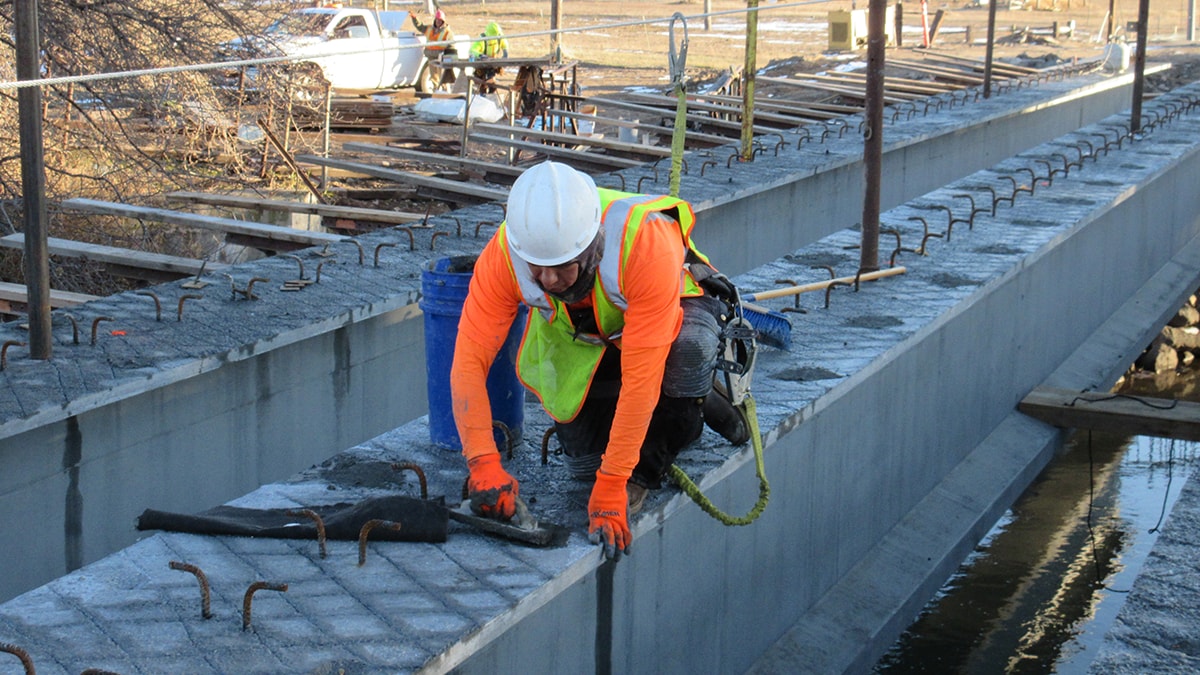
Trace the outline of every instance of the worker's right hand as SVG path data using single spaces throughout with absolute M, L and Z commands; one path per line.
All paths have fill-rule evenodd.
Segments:
M 516 512 L 516 499 L 519 493 L 519 483 L 504 469 L 498 452 L 491 452 L 468 460 L 469 475 L 468 484 L 468 494 L 471 510 L 481 515 L 501 520 L 510 519 Z
M 632 538 L 627 519 L 628 497 L 626 489 L 627 479 L 610 475 L 598 470 L 588 506 L 589 526 L 589 538 L 591 542 L 602 546 L 605 558 L 618 561 L 623 554 L 629 554 L 629 544 Z

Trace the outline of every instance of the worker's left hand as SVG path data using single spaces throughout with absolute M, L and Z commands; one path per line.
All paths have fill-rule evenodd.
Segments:
M 589 524 L 589 538 L 592 543 L 601 544 L 605 558 L 618 561 L 622 554 L 628 554 L 631 537 L 627 516 L 628 497 L 626 489 L 626 479 L 604 473 L 598 470 L 588 506 Z

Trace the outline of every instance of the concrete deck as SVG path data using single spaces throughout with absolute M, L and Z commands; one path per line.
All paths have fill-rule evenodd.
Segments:
M 524 442 L 509 463 L 538 514 L 573 529 L 567 546 L 544 551 L 501 542 L 455 525 L 446 544 L 371 543 L 361 568 L 353 542 L 332 542 L 323 560 L 312 542 L 159 533 L 0 606 L 0 640 L 26 648 L 44 674 L 102 668 L 118 672 L 497 672 L 741 672 L 780 639 L 795 648 L 797 671 L 850 672 L 869 666 L 1056 448 L 1060 432 L 1015 413 L 1016 401 L 1037 385 L 1100 389 L 1110 384 L 1200 281 L 1200 120 L 1193 110 L 1051 182 L 929 245 L 929 256 L 899 253 L 906 275 L 833 293 L 829 309 L 806 297 L 807 314 L 796 315 L 797 345 L 789 352 L 763 350 L 755 388 L 773 496 L 764 516 L 749 528 L 723 528 L 671 488 L 657 492 L 634 523 L 633 555 L 617 564 L 605 563 L 583 535 L 587 485 L 567 480 L 555 457 L 543 466 L 535 443 L 547 425 L 535 408 L 528 415 Z M 259 507 L 325 504 L 417 487 L 391 470 L 391 461 L 413 461 L 425 467 L 431 494 L 454 501 L 466 473 L 456 455 L 431 447 L 421 419 L 371 439 L 289 480 L 257 488 L 234 504 Z M 1111 135 L 1119 120 L 1111 118 L 946 185 L 883 214 L 912 246 L 921 239 L 915 216 L 933 220 L 940 204 L 962 206 L 957 196 L 1033 167 L 1081 139 Z M 719 504 L 741 514 L 758 494 L 751 452 L 729 446 L 709 432 L 680 462 Z M 768 289 L 776 278 L 815 279 L 814 264 L 856 265 L 858 233 L 843 229 L 736 277 L 745 290 Z M 205 569 L 212 586 L 214 619 L 201 619 L 195 579 L 169 568 L 172 559 Z M 259 579 L 287 583 L 287 592 L 258 592 L 250 630 L 242 630 L 242 593 Z M 280 306 L 269 298 L 241 306 L 276 317 Z M 1085 283 L 1099 269 L 1121 271 L 1100 284 Z M 1165 114 L 1173 100 L 1163 96 L 1153 106 Z

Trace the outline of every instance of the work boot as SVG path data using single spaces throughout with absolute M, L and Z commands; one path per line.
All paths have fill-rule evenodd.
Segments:
M 724 395 L 714 388 L 705 398 L 703 406 L 703 413 L 706 424 L 728 441 L 735 446 L 745 444 L 750 438 L 750 430 L 749 425 L 742 410 L 732 404 Z
M 628 516 L 632 516 L 640 511 L 648 494 L 648 489 L 631 481 L 627 482 L 628 504 Z

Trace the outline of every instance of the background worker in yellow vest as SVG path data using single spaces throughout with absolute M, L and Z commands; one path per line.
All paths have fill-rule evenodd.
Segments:
M 631 541 L 627 516 L 639 509 L 648 489 L 657 488 L 680 450 L 698 438 L 705 422 L 737 445 L 749 439 L 749 428 L 741 414 L 713 386 L 722 326 L 730 306 L 695 282 L 690 263 L 712 268 L 690 240 L 694 216 L 691 205 L 673 197 L 629 194 L 597 188 L 590 177 L 564 164 L 545 162 L 526 170 L 514 183 L 507 202 L 507 218 L 477 259 L 459 325 L 450 380 L 455 420 L 470 473 L 467 486 L 472 510 L 502 520 L 513 516 L 520 486 L 502 465 L 493 435 L 485 377 L 522 303 L 530 308 L 527 327 L 518 353 L 517 374 L 555 420 L 556 433 L 574 478 L 595 478 L 588 506 L 589 534 L 609 558 L 618 559 Z
M 490 59 L 508 58 L 508 43 L 499 24 L 494 21 L 488 24 L 479 39 L 472 43 L 470 57 L 472 61 L 486 61 Z M 502 68 L 497 66 L 477 65 L 474 69 L 474 76 L 480 80 L 480 93 L 491 93 L 496 90 L 494 78 L 503 72 Z
M 446 22 L 445 12 L 438 8 L 434 13 L 432 24 L 427 25 L 420 23 L 415 14 L 409 16 L 415 28 L 424 35 L 427 43 L 451 43 L 454 39 L 454 35 Z M 424 56 L 428 61 L 436 62 L 443 58 L 453 58 L 457 56 L 455 48 L 449 44 L 429 44 L 424 49 Z M 443 85 L 448 86 L 455 82 L 456 77 L 452 69 L 447 68 L 442 70 L 439 80 L 439 86 Z

